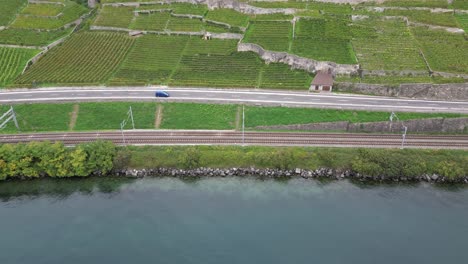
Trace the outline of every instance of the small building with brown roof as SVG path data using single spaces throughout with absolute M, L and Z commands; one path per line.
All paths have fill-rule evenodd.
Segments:
M 329 70 L 328 72 L 322 71 L 318 71 L 316 75 L 311 84 L 309 91 L 318 91 L 318 92 L 322 91 L 331 92 L 333 87 L 334 80 L 332 74 Z

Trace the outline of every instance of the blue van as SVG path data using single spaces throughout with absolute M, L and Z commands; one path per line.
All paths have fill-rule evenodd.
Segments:
M 168 93 L 164 91 L 158 90 L 157 92 L 156 90 L 155 97 L 168 97 L 170 96 L 169 93 Z

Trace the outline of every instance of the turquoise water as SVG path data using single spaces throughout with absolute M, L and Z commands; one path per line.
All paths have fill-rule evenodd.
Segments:
M 27 182 L 0 182 L 0 264 L 19 263 L 49 264 L 58 263 L 178 263 L 228 263 L 393 263 L 468 263 L 468 187 L 443 187 L 426 184 L 408 185 L 357 185 L 347 181 L 322 182 L 299 179 L 280 181 L 233 178 L 210 178 L 194 181 L 183 181 L 171 178 L 154 178 L 134 180 L 109 178 L 105 179 L 94 178 L 81 180 L 42 180 Z

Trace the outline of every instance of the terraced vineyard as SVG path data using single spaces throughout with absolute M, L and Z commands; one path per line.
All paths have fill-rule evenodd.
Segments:
M 157 84 L 167 83 L 167 80 L 178 64 L 180 60 L 182 52 L 187 44 L 189 37 L 183 37 L 162 36 L 154 35 L 146 35 L 138 39 L 137 38 L 135 45 L 118 71 L 112 79 L 111 83 L 116 84 L 129 83 L 146 84 L 150 83 Z
M 29 60 L 39 52 L 39 50 L 30 49 L 14 48 L 8 48 L 0 47 L 0 85 L 4 85 L 8 84 L 12 81 L 21 73 L 27 62 Z
M 465 31 L 466 32 L 468 32 L 468 14 L 457 14 L 456 17 L 458 21 L 461 26 Z
M 100 11 L 98 16 L 94 24 L 98 26 L 116 27 L 127 28 L 129 27 L 131 23 L 134 18 L 134 12 L 133 14 L 134 8 L 132 7 L 120 7 L 104 6 Z
M 353 45 L 358 59 L 364 69 L 377 70 L 425 70 L 426 67 L 422 57 L 419 52 L 417 43 L 406 26 L 403 20 L 399 19 L 388 20 L 376 18 L 374 19 L 367 19 L 354 22 L 353 33 Z
M 139 15 L 131 26 L 131 28 L 136 29 L 144 30 L 163 31 L 167 28 L 167 24 L 168 24 L 171 17 L 169 12 L 155 12 L 157 13 L 147 14 L 141 14 Z
M 275 64 L 270 64 L 263 67 L 260 79 L 260 88 L 267 88 L 290 89 L 308 89 L 312 80 L 313 75 L 307 72 L 299 70 L 291 70 L 288 65 L 273 63 Z
M 83 32 L 72 36 L 69 40 L 59 47 L 48 52 L 39 62 L 35 64 L 23 75 L 17 79 L 17 83 L 30 85 L 40 83 L 102 83 L 109 79 L 131 47 L 134 40 L 124 34 L 101 32 Z
M 413 27 L 412 31 L 425 55 L 429 63 L 433 70 L 438 71 L 449 72 L 468 73 L 468 42 L 463 35 L 450 33 L 440 30 L 433 30 L 423 27 Z
M 249 19 L 249 16 L 245 14 L 240 13 L 231 9 L 214 9 L 216 10 L 209 11 L 206 16 L 206 19 L 226 23 L 232 26 L 239 27 L 247 27 Z
M 249 43 L 253 43 L 257 44 L 261 46 L 265 49 L 275 51 L 289 51 L 290 47 L 292 30 L 292 26 L 291 22 L 262 21 L 257 21 L 251 23 L 245 35 L 243 42 Z
M 66 35 L 71 33 L 72 29 L 70 28 L 68 29 L 63 29 L 48 31 L 40 31 L 28 29 L 7 29 L 0 31 L 0 43 L 3 44 L 21 45 L 28 46 L 44 46 Z
M 64 1 L 65 5 L 62 10 L 60 14 L 55 17 L 45 16 L 41 16 L 35 15 L 33 16 L 23 13 L 28 10 L 27 8 L 20 14 L 19 14 L 11 25 L 12 28 L 31 29 L 43 29 L 47 30 L 54 29 L 58 29 L 68 23 L 72 22 L 77 19 L 82 15 L 87 12 L 87 8 L 72 1 Z M 33 4 L 36 5 L 44 5 L 42 4 Z M 43 10 L 37 8 L 35 10 Z
M 5 26 L 9 24 L 15 17 L 15 15 L 19 12 L 22 7 L 26 5 L 27 1 L 28 0 L 0 0 L 1 11 L 0 14 L 0 26 Z
M 468 15 L 452 9 L 464 9 L 467 1 L 454 0 L 451 4 L 444 0 L 390 0 L 383 3 L 368 2 L 357 5 L 327 3 L 297 0 L 268 2 L 262 1 L 242 1 L 250 5 L 265 8 L 295 8 L 287 11 L 293 13 L 251 14 L 252 10 L 241 4 L 237 10 L 249 11 L 244 14 L 233 9 L 219 8 L 208 10 L 208 5 L 195 5 L 187 3 L 164 3 L 134 0 L 102 0 L 95 13 L 72 33 L 72 29 L 63 29 L 64 25 L 74 21 L 89 10 L 78 1 L 65 0 L 47 1 L 43 3 L 28 3 L 24 0 L 0 0 L 3 9 L 0 13 L 0 31 L 0 44 L 43 46 L 71 33 L 64 43 L 51 49 L 22 76 L 9 75 L 5 83 L 11 83 L 12 77 L 18 85 L 26 86 L 66 84 L 87 84 L 136 85 L 157 84 L 195 86 L 278 88 L 293 89 L 307 89 L 314 74 L 292 69 L 286 64 L 266 64 L 257 53 L 237 52 L 237 44 L 240 38 L 243 43 L 255 43 L 270 51 L 286 52 L 300 57 L 343 64 L 359 64 L 365 75 L 360 81 L 376 83 L 427 82 L 464 82 L 463 76 L 455 78 L 431 78 L 422 54 L 426 57 L 429 65 L 434 71 L 468 74 L 468 38 L 466 33 L 455 33 L 416 26 L 412 22 L 441 26 L 468 29 Z M 90 26 L 100 26 L 120 28 L 126 31 L 148 31 L 136 34 L 103 32 Z M 235 38 L 231 40 L 212 39 L 204 41 L 200 35 L 205 32 L 237 34 L 212 35 L 213 39 L 223 37 Z M 118 4 L 111 6 L 105 3 L 133 2 L 130 7 Z M 432 12 L 426 8 L 447 8 L 447 11 Z M 3 60 L 0 68 L 8 68 L 10 63 Z M 348 76 L 338 76 L 339 80 L 353 80 Z M 389 75 L 381 77 L 371 76 L 382 73 Z M 408 17 L 410 23 L 406 23 L 403 17 Z M 418 76 L 408 76 L 409 72 Z
M 195 86 L 242 87 L 254 87 L 258 86 L 258 78 L 260 69 L 263 63 L 254 53 L 235 53 L 230 55 L 185 55 L 183 56 L 178 69 L 172 77 L 170 84 L 175 85 Z
M 317 60 L 326 61 L 331 61 L 343 64 L 353 64 L 357 63 L 350 41 L 350 37 L 349 28 L 346 26 L 349 21 L 338 19 L 325 18 L 327 19 L 301 19 L 297 22 L 295 39 L 293 39 L 291 52 L 300 56 Z

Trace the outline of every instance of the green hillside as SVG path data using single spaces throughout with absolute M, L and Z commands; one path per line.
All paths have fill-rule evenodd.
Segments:
M 23 53 L 20 57 L 11 55 L 0 60 L 0 69 L 6 69 L 0 82 L 2 86 L 23 86 L 28 87 L 75 84 L 136 85 L 160 84 L 186 86 L 278 88 L 283 89 L 307 89 L 315 73 L 289 69 L 289 65 L 280 63 L 266 64 L 257 53 L 237 51 L 238 43 L 249 43 L 257 45 L 268 51 L 285 52 L 305 59 L 343 64 L 359 65 L 365 78 L 353 76 L 337 76 L 337 80 L 348 80 L 377 83 L 446 82 L 466 82 L 468 78 L 468 35 L 461 30 L 467 30 L 466 1 L 455 0 L 450 4 L 444 0 L 388 0 L 382 3 L 369 2 L 357 5 L 325 3 L 312 1 L 243 1 L 252 6 L 268 9 L 274 8 L 276 13 L 268 14 L 249 14 L 226 8 L 209 10 L 208 6 L 183 3 L 169 3 L 161 4 L 140 0 L 104 0 L 92 11 L 81 1 L 61 0 L 32 3 L 22 0 L 0 0 L 2 8 L 0 15 L 0 47 L 15 49 L 28 45 L 28 52 L 9 51 L 9 53 Z M 19 77 L 29 59 L 40 50 L 45 50 L 46 54 Z M 63 38 L 65 42 L 50 49 L 46 45 Z M 430 77 L 431 71 L 442 73 L 450 78 Z M 213 36 L 208 41 L 201 38 L 208 32 Z M 288 8 L 287 15 L 277 8 Z M 126 2 L 130 5 L 113 4 Z

